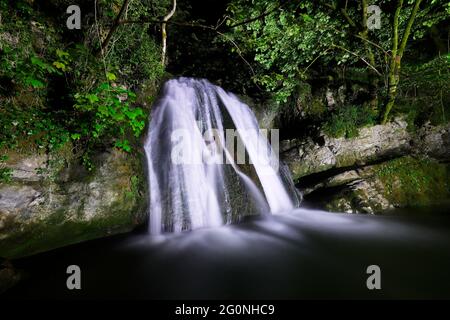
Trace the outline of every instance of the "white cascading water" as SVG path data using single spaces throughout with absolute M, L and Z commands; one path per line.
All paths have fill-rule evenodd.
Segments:
M 239 212 L 238 215 L 244 215 L 268 212 L 276 213 L 293 208 L 293 196 L 288 192 L 278 171 L 278 158 L 265 136 L 261 133 L 256 119 L 252 111 L 234 95 L 226 92 L 221 88 L 206 81 L 188 78 L 180 78 L 168 81 L 165 85 L 162 97 L 153 107 L 148 136 L 145 147 L 148 164 L 149 190 L 150 194 L 149 223 L 150 233 L 175 232 L 210 226 L 216 226 L 236 220 L 236 210 L 252 210 L 258 212 Z M 229 139 L 230 131 L 239 138 L 251 165 L 257 178 L 250 179 L 239 161 L 239 143 L 237 157 L 233 139 Z M 241 208 L 235 208 L 240 201 Z

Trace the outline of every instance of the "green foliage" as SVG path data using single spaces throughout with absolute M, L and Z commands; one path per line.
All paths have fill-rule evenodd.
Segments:
M 4 168 L 0 167 L 0 183 L 7 183 L 11 181 L 12 171 L 10 168 Z
M 0 125 L 2 129 L 0 133 L 0 148 L 13 148 L 18 146 L 20 140 L 26 140 L 32 137 L 37 147 L 51 150 L 59 147 L 68 141 L 68 133 L 63 124 L 54 116 L 62 113 L 57 110 L 50 113 L 45 110 L 45 102 L 48 89 L 48 78 L 62 76 L 62 72 L 53 63 L 65 54 L 55 48 L 59 39 L 54 28 L 49 25 L 37 15 L 30 21 L 29 16 L 36 13 L 28 1 L 17 1 L 12 5 L 7 1 L 1 1 L 0 6 L 2 10 L 2 23 L 0 27 L 0 79 L 0 88 L 2 95 L 0 95 Z
M 398 114 L 407 114 L 408 121 L 412 128 L 419 126 L 428 120 L 435 125 L 446 123 L 450 120 L 450 95 L 448 94 L 450 91 L 450 56 L 446 55 L 424 63 L 416 64 L 406 64 L 403 68 L 406 75 L 400 86 L 400 93 L 393 111 Z
M 4 166 L 4 162 L 9 159 L 8 158 L 6 155 L 2 155 L 1 157 L 0 155 L 0 183 L 7 183 L 11 181 L 12 171 L 13 170 Z
M 388 66 L 385 54 L 391 51 L 393 33 L 392 22 L 396 0 L 383 0 L 376 3 L 382 10 L 381 30 L 369 31 L 364 27 L 361 1 L 286 1 L 260 0 L 256 1 L 232 0 L 229 5 L 228 12 L 231 17 L 228 21 L 229 26 L 252 18 L 261 17 L 251 22 L 235 27 L 228 35 L 241 49 L 243 53 L 254 57 L 257 73 L 254 80 L 273 95 L 278 103 L 286 103 L 295 92 L 297 83 L 303 80 L 313 80 L 319 75 L 324 76 L 332 72 L 343 73 L 353 69 L 363 70 L 366 75 L 381 78 Z M 423 1 L 413 28 L 414 40 L 422 39 L 431 27 L 448 18 L 448 2 L 441 0 Z M 413 6 L 413 1 L 404 1 L 400 17 L 399 31 L 401 35 L 405 29 Z M 373 68 L 377 69 L 379 74 L 375 74 Z
M 47 61 L 54 53 L 52 49 L 57 40 L 56 31 L 42 20 L 38 19 L 29 20 L 29 15 L 34 12 L 28 1 L 21 0 L 16 2 L 12 5 L 7 1 L 3 0 L 0 3 L 2 10 L 2 22 L 0 26 L 0 68 L 2 77 L 10 79 L 14 84 L 39 90 L 46 88 L 46 78 L 52 74 L 58 74 L 59 72 L 51 63 Z
M 131 177 L 130 182 L 130 190 L 125 193 L 125 196 L 130 199 L 132 199 L 138 196 L 138 195 L 140 188 L 139 189 L 140 180 L 138 176 L 135 175 Z
M 154 32 L 154 26 L 150 24 L 140 23 L 133 23 L 119 26 L 115 32 L 103 57 L 108 70 L 116 70 L 117 79 L 128 87 L 138 90 L 144 81 L 156 81 L 160 79 L 164 73 L 164 69 L 161 63 L 161 49 L 157 41 L 151 36 Z M 157 17 L 164 16 L 171 5 L 171 0 L 158 0 L 150 2 L 146 0 L 131 1 L 127 9 L 126 19 L 136 21 L 148 19 L 153 20 Z M 103 0 L 98 3 L 103 7 L 100 13 L 99 19 L 107 24 L 111 24 L 123 2 L 122 0 L 108 1 L 110 0 Z M 89 38 L 91 47 L 98 47 L 99 43 L 97 37 Z
M 164 69 L 161 63 L 160 54 L 161 50 L 154 40 L 148 36 L 148 26 L 132 25 L 125 28 L 121 28 L 117 34 L 119 44 L 116 42 L 112 47 L 106 59 L 108 65 L 120 71 L 120 77 L 126 81 L 128 86 L 135 87 L 144 81 L 151 81 L 158 80 L 163 76 Z
M 3 75 L 12 79 L 17 84 L 27 87 L 31 87 L 35 89 L 42 89 L 46 87 L 46 79 L 49 75 L 56 74 L 60 74 L 57 66 L 56 68 L 52 65 L 43 60 L 38 56 L 33 53 L 29 58 L 23 56 L 22 48 L 15 48 L 5 45 L 3 48 L 3 53 L 0 62 L 0 66 L 3 70 Z
M 23 0 L 16 1 L 0 0 L 1 17 L 0 32 L 0 127 L 0 148 L 16 148 L 23 144 L 48 151 L 55 150 L 70 141 L 76 154 L 89 170 L 94 169 L 90 157 L 98 146 L 113 146 L 130 153 L 133 145 L 143 130 L 147 116 L 145 111 L 136 105 L 136 92 L 140 91 L 144 82 L 157 83 L 163 74 L 159 46 L 152 36 L 149 24 L 133 24 L 120 26 L 114 34 L 108 47 L 101 56 L 94 54 L 100 43 L 98 33 L 105 34 L 109 29 L 123 1 L 98 1 L 97 27 L 91 26 L 68 36 L 63 28 L 55 27 L 66 21 L 48 19 L 49 12 L 41 12 L 53 8 L 66 7 L 67 1 L 59 1 L 42 6 L 33 1 Z M 127 19 L 137 19 L 160 17 L 170 5 L 169 0 L 158 0 L 149 4 L 144 0 L 131 1 L 127 11 Z M 89 19 L 90 13 L 85 10 L 83 25 L 94 22 Z
M 306 78 L 306 68 L 315 58 L 331 59 L 325 54 L 336 35 L 332 30 L 333 27 L 338 27 L 340 21 L 332 18 L 325 12 L 316 10 L 313 2 L 292 2 L 284 3 L 282 8 L 263 18 L 236 28 L 231 36 L 242 45 L 243 49 L 254 53 L 254 59 L 264 71 L 258 74 L 254 80 L 273 93 L 276 101 L 285 103 L 295 89 L 299 80 Z M 255 1 L 249 2 L 238 0 L 231 2 L 229 9 L 234 21 L 243 21 L 251 17 L 258 16 L 265 12 L 275 9 L 280 6 L 280 1 Z M 302 12 L 300 17 L 296 12 Z
M 417 206 L 434 204 L 436 200 L 446 199 L 450 194 L 450 183 L 449 185 L 450 172 L 448 166 L 443 165 L 429 159 L 417 159 L 410 157 L 403 157 L 385 163 L 380 166 L 376 172 L 376 176 L 382 181 L 385 188 L 385 196 L 395 204 L 401 204 L 409 206 Z
M 324 123 L 323 128 L 324 132 L 329 135 L 333 137 L 343 137 L 350 138 L 358 136 L 358 129 L 361 127 L 368 126 L 376 124 L 376 118 L 377 116 L 370 108 L 361 106 L 352 106 L 345 106 L 340 108 L 331 114 L 331 117 Z
M 68 66 L 72 63 L 72 59 L 71 55 L 67 52 L 57 49 L 56 52 L 57 60 L 54 61 L 52 65 L 57 69 L 61 71 L 61 72 L 65 72 L 70 71 L 70 67 Z
M 38 108 L 31 108 L 23 110 L 16 107 L 10 103 L 0 108 L 1 115 L 0 120 L 0 125 L 3 129 L 0 133 L 0 148 L 16 148 L 21 140 L 32 137 L 34 142 L 39 149 L 46 148 L 50 150 L 57 149 L 69 141 L 69 134 L 65 127 L 53 119 L 52 116 L 42 111 Z
M 104 82 L 92 91 L 84 94 L 80 93 L 75 94 L 75 109 L 82 113 L 82 117 L 86 117 L 90 119 L 89 123 L 81 123 L 79 132 L 72 134 L 72 139 L 76 141 L 82 139 L 90 142 L 88 143 L 96 143 L 110 137 L 124 137 L 131 132 L 136 137 L 138 138 L 145 126 L 146 115 L 142 109 L 137 107 L 132 108 L 130 104 L 135 101 L 136 95 L 132 92 L 122 87 L 117 86 L 113 86 L 108 82 Z M 116 141 L 115 146 L 130 153 L 131 149 L 128 140 L 124 139 Z M 111 80 L 117 77 L 112 73 L 107 73 L 107 77 Z

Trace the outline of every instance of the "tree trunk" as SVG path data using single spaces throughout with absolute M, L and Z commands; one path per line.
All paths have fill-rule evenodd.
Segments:
M 392 47 L 392 51 L 390 59 L 390 63 L 388 77 L 388 94 L 382 121 L 383 124 L 387 122 L 387 118 L 395 102 L 396 94 L 397 90 L 396 71 L 397 63 L 398 40 L 399 18 L 403 3 L 403 0 L 398 0 L 396 10 L 394 15 L 393 28 Z
M 131 0 L 125 0 L 118 14 L 115 19 L 113 24 L 107 36 L 103 42 L 101 44 L 100 48 L 97 52 L 97 56 L 98 55 L 103 52 L 103 51 L 108 45 L 112 37 L 112 36 L 118 27 L 120 23 L 120 20 L 123 14 L 126 10 L 130 1 Z
M 374 54 L 371 47 L 367 41 L 369 37 L 369 32 L 367 24 L 367 19 L 368 11 L 367 13 L 368 4 L 368 0 L 362 0 L 362 5 L 363 9 L 362 16 L 362 30 L 360 33 L 361 38 L 365 40 L 364 43 L 365 48 L 369 61 L 369 62 L 374 67 L 376 63 Z M 377 74 L 373 70 L 369 70 L 369 89 L 370 99 L 369 104 L 372 110 L 376 111 L 378 107 L 378 87 L 379 79 Z
M 171 11 L 163 18 L 163 22 L 161 26 L 162 32 L 162 64 L 164 67 L 166 60 L 167 42 L 166 23 L 174 14 L 176 10 L 177 3 L 176 0 L 173 0 L 173 6 Z
M 396 98 L 397 94 L 397 89 L 399 82 L 399 76 L 401 64 L 401 60 L 409 37 L 411 32 L 411 29 L 418 11 L 420 4 L 422 0 L 415 0 L 414 6 L 410 16 L 401 40 L 400 46 L 398 46 L 398 37 L 399 17 L 403 1 L 404 0 L 399 0 L 397 6 L 394 18 L 394 32 L 392 53 L 389 73 L 388 82 L 388 97 L 383 116 L 382 120 L 382 124 L 386 124 L 390 112 L 395 103 Z

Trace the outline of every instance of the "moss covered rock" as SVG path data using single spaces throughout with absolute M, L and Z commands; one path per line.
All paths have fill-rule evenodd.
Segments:
M 337 193 L 328 192 L 329 197 L 322 199 L 325 208 L 331 211 L 354 213 L 380 213 L 393 208 L 412 207 L 422 207 L 435 205 L 446 202 L 450 197 L 450 166 L 428 158 L 417 158 L 406 156 L 357 170 L 352 170 L 353 174 L 346 172 L 331 178 L 321 184 L 322 190 L 342 186 Z
M 390 158 L 404 155 L 412 151 L 411 142 L 412 137 L 407 130 L 407 123 L 402 118 L 395 121 L 384 125 L 379 125 L 363 128 L 359 130 L 357 137 L 347 139 L 343 137 L 341 138 L 334 138 L 324 135 L 314 139 L 310 138 L 305 141 L 283 141 L 281 145 L 282 157 L 291 169 L 295 180 L 314 173 L 321 172 L 334 168 L 350 167 L 355 165 L 359 166 Z
M 70 146 L 50 155 L 10 153 L 6 166 L 12 170 L 11 181 L 0 183 L 0 257 L 9 258 L 16 258 L 91 239 L 129 231 L 146 219 L 147 188 L 142 163 L 143 159 L 141 155 L 132 155 L 113 149 L 98 154 L 93 157 L 95 168 L 91 173 L 65 153 Z
M 281 141 L 280 145 L 281 157 L 288 165 L 293 173 L 293 178 L 297 180 L 305 176 L 333 169 L 359 167 L 411 154 L 424 156 L 444 161 L 450 160 L 450 125 L 433 126 L 425 125 L 414 132 L 409 132 L 407 122 L 402 118 L 398 118 L 394 121 L 383 125 L 377 125 L 359 129 L 357 137 L 349 138 L 333 138 L 323 134 L 318 137 L 301 140 L 296 139 Z
M 289 166 L 299 189 L 304 195 L 306 200 L 310 200 L 331 211 L 377 213 L 396 207 L 416 207 L 432 205 L 450 199 L 448 165 L 450 158 L 450 125 L 433 126 L 426 124 L 414 131 L 408 130 L 407 122 L 402 118 L 385 125 L 378 125 L 359 129 L 358 136 L 351 138 L 334 138 L 324 135 L 302 141 L 296 140 L 282 141 L 281 145 L 282 157 Z

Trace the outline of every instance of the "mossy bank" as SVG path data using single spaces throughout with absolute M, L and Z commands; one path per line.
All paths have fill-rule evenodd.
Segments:
M 148 197 L 143 163 L 144 159 L 143 154 L 138 151 L 134 154 L 126 153 L 117 149 L 106 150 L 93 155 L 94 170 L 89 171 L 65 153 L 72 147 L 68 144 L 56 152 L 49 154 L 44 153 L 24 154 L 9 152 L 7 162 L 2 165 L 10 170 L 9 181 L 0 183 L 0 258 L 16 258 L 91 239 L 129 231 L 145 221 Z
M 331 211 L 343 212 L 382 213 L 395 208 L 411 208 L 432 207 L 438 205 L 445 205 L 450 197 L 450 165 L 428 158 L 406 156 L 347 173 L 347 182 L 345 187 L 335 194 L 331 193 L 324 207 Z
M 402 118 L 398 118 L 389 124 L 360 128 L 354 138 L 332 138 L 323 133 L 319 136 L 302 140 L 293 140 L 283 141 L 281 145 L 282 157 L 290 167 L 298 188 L 303 192 L 305 199 L 329 211 L 363 213 L 381 213 L 394 208 L 431 206 L 447 202 L 450 197 L 449 161 L 450 157 L 450 127 L 446 125 L 435 126 L 425 125 L 414 131 L 408 130 L 407 122 Z

